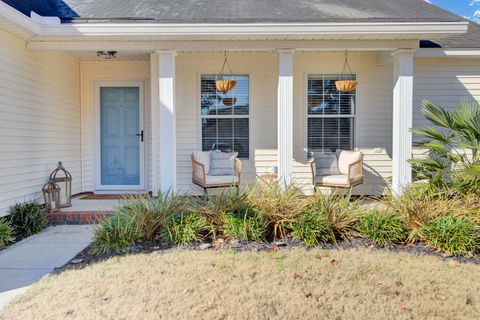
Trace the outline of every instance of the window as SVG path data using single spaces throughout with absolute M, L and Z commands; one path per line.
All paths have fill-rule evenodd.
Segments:
M 308 79 L 307 122 L 307 147 L 309 156 L 313 152 L 328 153 L 333 152 L 337 149 L 353 149 L 356 92 L 339 92 L 336 88 L 335 81 L 339 79 L 339 75 L 309 75 Z M 352 79 L 357 78 L 354 75 Z
M 216 90 L 215 81 L 220 77 L 217 75 L 201 75 L 201 115 L 202 137 L 202 151 L 215 150 L 220 150 L 224 152 L 237 152 L 240 158 L 249 158 L 249 76 L 243 75 L 234 75 L 223 78 L 236 80 L 237 84 L 235 88 L 225 94 Z

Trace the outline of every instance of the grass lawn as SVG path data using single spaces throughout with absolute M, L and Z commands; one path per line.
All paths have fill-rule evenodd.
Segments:
M 459 263 L 452 260 L 447 261 L 437 257 L 379 251 L 373 252 L 367 249 L 325 251 L 318 249 L 290 249 L 273 252 L 261 252 L 235 253 L 228 251 L 198 251 L 184 250 L 118 257 L 77 270 L 69 270 L 57 275 L 46 278 L 4 310 L 1 319 L 20 319 L 382 319 L 480 319 L 480 265 Z

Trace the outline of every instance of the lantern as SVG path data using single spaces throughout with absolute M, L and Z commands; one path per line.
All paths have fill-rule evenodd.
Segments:
M 60 187 L 55 183 L 51 180 L 50 180 L 43 186 L 42 191 L 44 198 L 45 205 L 46 205 L 49 212 L 59 211 L 60 207 Z
M 346 50 L 345 55 L 345 60 L 343 68 L 339 79 L 335 83 L 337 90 L 344 92 L 350 92 L 355 91 L 357 85 L 357 81 L 353 79 L 355 77 L 354 76 L 351 71 L 348 61 L 348 53 Z M 348 71 L 349 73 L 346 72 Z
M 224 94 L 233 89 L 236 87 L 237 82 L 236 80 L 228 79 L 224 79 L 225 66 L 226 68 L 227 66 L 230 72 L 230 75 L 232 75 L 232 71 L 229 64 L 227 58 L 227 54 L 225 50 L 224 61 L 223 65 L 220 71 L 220 79 L 215 81 L 216 85 L 216 89 L 220 92 L 224 93 Z
M 64 168 L 62 162 L 60 161 L 57 167 L 50 175 L 49 179 L 60 187 L 60 193 L 59 202 L 60 200 L 59 208 L 71 207 L 71 185 L 72 177 L 70 173 Z

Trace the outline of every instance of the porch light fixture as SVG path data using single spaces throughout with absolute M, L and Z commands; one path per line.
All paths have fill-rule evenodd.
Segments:
M 233 89 L 236 87 L 237 82 L 236 80 L 228 79 L 224 79 L 225 73 L 224 75 L 225 69 L 227 66 L 231 76 L 233 73 L 228 62 L 227 56 L 227 52 L 225 50 L 224 58 L 224 62 L 222 67 L 220 71 L 220 79 L 215 81 L 216 85 L 216 89 L 220 92 L 224 93 L 224 94 Z
M 60 187 L 60 192 L 58 201 L 60 202 L 58 205 L 59 208 L 71 207 L 71 187 L 72 177 L 70 173 L 64 168 L 62 163 L 60 160 L 57 167 L 50 175 L 49 180 Z
M 343 68 L 341 74 L 339 78 L 335 83 L 337 90 L 344 92 L 351 92 L 355 90 L 357 85 L 357 81 L 353 80 L 354 76 L 350 68 L 348 61 L 348 51 L 345 51 L 345 60 Z
M 59 211 L 60 207 L 60 187 L 55 183 L 51 180 L 50 180 L 43 186 L 42 191 L 44 199 L 44 202 L 48 210 L 48 212 L 54 212 Z
M 115 59 L 116 59 L 117 55 L 117 51 L 97 51 L 97 57 L 100 58 L 108 60 Z

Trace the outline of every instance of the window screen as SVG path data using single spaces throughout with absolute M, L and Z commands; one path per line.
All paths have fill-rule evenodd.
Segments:
M 307 145 L 309 156 L 313 152 L 328 153 L 333 152 L 337 149 L 353 149 L 355 112 L 356 92 L 341 92 L 336 89 L 335 81 L 339 79 L 339 75 L 309 75 L 308 79 L 307 124 Z M 352 79 L 357 78 L 353 75 Z
M 237 80 L 237 86 L 225 94 L 216 90 L 215 81 L 221 77 L 218 75 L 201 75 L 201 115 L 202 137 L 202 151 L 215 150 L 220 150 L 224 152 L 238 152 L 240 158 L 249 158 L 249 77 L 246 75 L 234 75 L 223 78 Z

